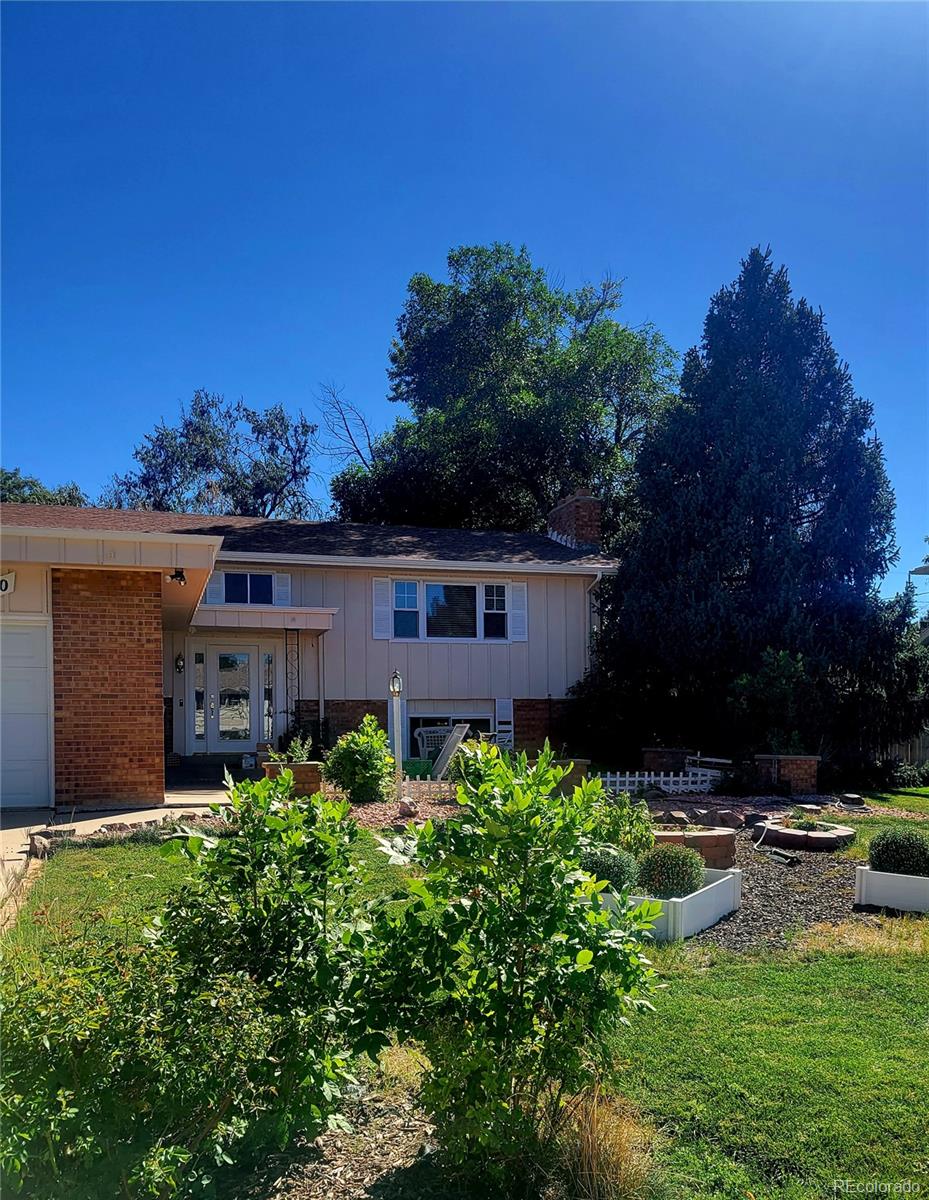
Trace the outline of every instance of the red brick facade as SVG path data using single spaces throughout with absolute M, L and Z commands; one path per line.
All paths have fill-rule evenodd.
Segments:
M 548 529 L 560 540 L 571 546 L 599 546 L 601 538 L 601 501 L 587 489 L 579 489 L 562 501 L 548 514 L 547 523 Z
M 330 740 L 334 741 L 344 733 L 357 729 L 365 715 L 372 713 L 385 731 L 388 727 L 388 701 L 384 699 L 371 699 L 367 700 L 326 700 L 325 712 L 329 725 Z
M 547 738 L 556 755 L 560 753 L 563 736 L 562 732 L 566 715 L 571 702 L 567 700 L 516 698 L 514 702 L 514 744 L 517 751 L 537 752 L 542 749 Z
M 681 748 L 653 748 L 642 748 L 643 770 L 657 772 L 680 772 L 686 770 L 686 759 L 692 755 L 693 751 Z
M 164 736 L 160 572 L 52 569 L 52 609 L 54 660 L 54 693 L 55 789 L 57 806 L 145 806 L 164 803 Z

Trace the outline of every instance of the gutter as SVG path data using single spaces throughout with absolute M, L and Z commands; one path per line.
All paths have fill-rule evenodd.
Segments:
M 605 562 L 587 564 L 573 563 L 470 561 L 414 558 L 398 556 L 386 557 L 239 552 L 231 549 L 222 551 L 217 558 L 224 562 L 262 563 L 330 567 L 365 567 L 376 571 L 388 568 L 415 570 L 459 571 L 474 574 L 498 572 L 510 575 L 526 573 L 539 574 L 597 575 L 597 582 L 603 575 L 614 575 L 619 567 Z

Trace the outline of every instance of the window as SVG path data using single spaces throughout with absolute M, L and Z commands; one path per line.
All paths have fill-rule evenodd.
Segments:
M 417 582 L 401 581 L 394 581 L 393 637 L 398 638 L 410 638 L 415 639 L 419 637 L 418 586 Z
M 507 639 L 506 585 L 489 584 L 484 586 L 484 597 L 483 630 L 485 639 Z
M 273 574 L 260 574 L 233 572 L 224 572 L 222 577 L 224 582 L 224 602 L 228 604 L 248 604 L 273 605 Z
M 409 743 L 413 757 L 419 757 L 420 743 L 416 736 L 417 729 L 426 728 L 445 727 L 450 732 L 453 725 L 467 722 L 469 726 L 468 738 L 476 738 L 481 734 L 490 734 L 493 729 L 493 723 L 490 717 L 458 716 L 459 715 L 437 715 L 417 716 L 409 718 Z M 437 756 L 438 752 L 434 751 L 427 755 L 433 762 Z
M 473 639 L 477 637 L 476 587 L 472 585 L 426 584 L 426 637 L 431 638 L 468 638 Z

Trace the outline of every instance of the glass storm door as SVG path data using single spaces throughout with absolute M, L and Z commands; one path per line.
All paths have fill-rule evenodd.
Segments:
M 212 646 L 207 648 L 206 679 L 203 712 L 208 752 L 229 754 L 254 752 L 258 741 L 263 739 L 261 702 L 263 697 L 262 680 L 258 647 L 238 645 Z

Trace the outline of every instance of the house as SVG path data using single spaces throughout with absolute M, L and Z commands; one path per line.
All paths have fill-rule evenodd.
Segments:
M 202 756 L 233 760 L 281 738 L 292 724 L 321 723 L 333 739 L 372 712 L 389 729 L 388 678 L 396 668 L 403 677 L 402 733 L 405 755 L 417 753 L 416 729 L 462 721 L 533 750 L 553 731 L 570 687 L 585 671 L 596 586 L 616 565 L 598 552 L 600 502 L 583 490 L 565 499 L 550 515 L 548 535 L 397 527 L 16 504 L 0 505 L 0 612 L 2 684 L 2 802 L 8 806 L 152 805 L 163 801 L 165 757 L 183 761 Z

